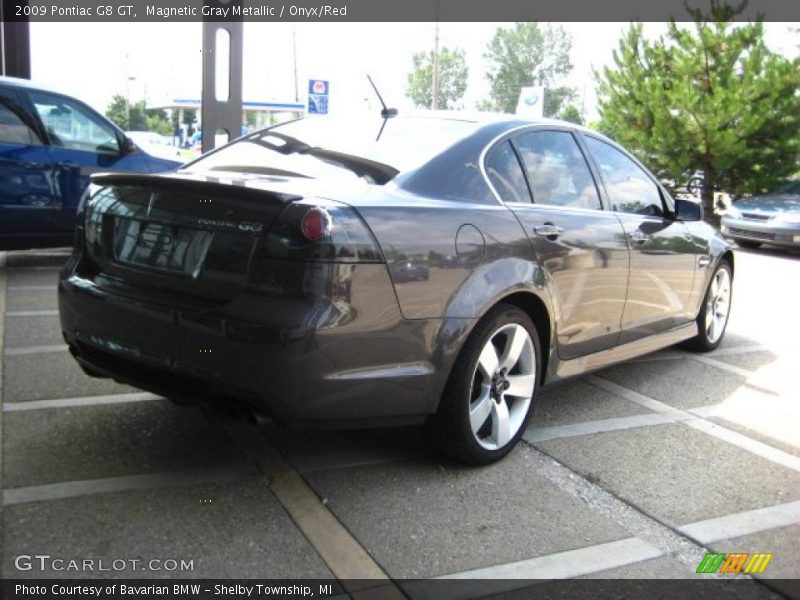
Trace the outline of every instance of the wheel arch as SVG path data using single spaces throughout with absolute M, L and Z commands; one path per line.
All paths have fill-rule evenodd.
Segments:
M 491 308 L 500 304 L 509 304 L 517 307 L 524 311 L 532 320 L 536 328 L 540 343 L 541 359 L 540 369 L 541 377 L 540 383 L 544 383 L 549 364 L 550 352 L 553 345 L 553 328 L 552 316 L 546 304 L 538 295 L 528 291 L 517 291 L 503 297 L 496 302 Z
M 733 277 L 735 270 L 734 254 L 731 248 L 727 248 L 721 255 L 717 262 L 717 266 L 721 261 L 727 261 L 730 266 L 731 270 L 731 276 Z

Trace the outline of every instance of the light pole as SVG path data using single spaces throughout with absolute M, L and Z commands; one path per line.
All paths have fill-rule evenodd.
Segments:
M 130 114 L 130 82 L 136 80 L 136 77 L 132 76 L 128 76 L 126 83 L 126 102 L 127 122 L 128 130 L 131 130 Z
M 437 19 L 435 26 L 434 49 L 433 55 L 432 76 L 432 109 L 435 110 L 438 108 L 439 84 L 439 24 Z

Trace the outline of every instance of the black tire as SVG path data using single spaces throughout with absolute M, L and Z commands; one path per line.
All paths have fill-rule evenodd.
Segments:
M 743 240 L 736 240 L 736 244 L 741 247 L 747 249 L 756 249 L 762 246 L 762 242 L 758 242 Z
M 539 337 L 534 323 L 524 311 L 514 305 L 500 304 L 495 307 L 478 323 L 465 344 L 454 364 L 436 414 L 429 418 L 426 424 L 429 442 L 441 453 L 462 463 L 472 465 L 485 465 L 499 460 L 512 450 L 526 429 L 532 415 L 539 389 L 541 376 L 540 367 L 542 363 Z M 527 332 L 532 344 L 524 351 L 527 363 L 533 363 L 534 382 L 529 404 L 517 430 L 503 446 L 495 449 L 487 449 L 478 440 L 479 432 L 473 433 L 470 421 L 470 404 L 476 390 L 475 379 L 478 373 L 478 362 L 484 349 L 491 341 L 505 336 L 500 330 L 510 325 L 519 325 Z M 516 399 L 509 397 L 508 402 L 512 412 L 517 405 L 515 423 L 520 423 L 520 418 L 525 404 L 515 405 Z M 510 380 L 513 376 L 515 367 L 507 372 Z M 495 418 L 493 413 L 485 425 Z M 502 400 L 490 399 L 498 404 Z
M 729 318 L 730 306 L 733 297 L 732 292 L 733 274 L 731 266 L 728 260 L 723 259 L 719 263 L 712 276 L 708 286 L 698 315 L 696 321 L 698 328 L 698 334 L 692 338 L 683 343 L 683 347 L 694 352 L 708 352 L 712 351 L 718 347 L 724 338 Z M 707 319 L 709 315 L 708 308 L 714 282 L 721 270 L 726 270 L 730 287 L 728 306 L 728 311 L 722 328 L 722 332 L 718 337 L 709 335 L 709 331 Z

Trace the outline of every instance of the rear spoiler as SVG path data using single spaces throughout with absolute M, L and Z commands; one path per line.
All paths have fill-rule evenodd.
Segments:
M 301 195 L 278 192 L 267 187 L 268 182 L 244 178 L 238 179 L 234 177 L 218 177 L 208 174 L 181 174 L 174 172 L 151 174 L 145 173 L 111 172 L 91 174 L 91 183 L 100 186 L 107 186 L 111 185 L 155 188 L 199 195 L 220 195 L 232 200 L 236 199 L 262 201 L 266 199 L 283 205 L 302 199 Z

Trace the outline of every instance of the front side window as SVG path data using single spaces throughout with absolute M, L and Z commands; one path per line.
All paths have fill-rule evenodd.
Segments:
M 586 143 L 602 172 L 607 185 L 613 208 L 621 212 L 658 216 L 663 216 L 665 212 L 662 198 L 658 187 L 642 168 L 624 154 L 609 144 L 590 136 L 585 136 Z
M 120 150 L 118 140 L 114 129 L 96 115 L 92 114 L 89 110 L 66 98 L 39 92 L 34 92 L 29 94 L 34 106 L 47 132 L 53 146 L 98 153 L 118 154 Z
M 523 171 L 510 142 L 506 141 L 492 151 L 486 162 L 487 174 L 493 186 L 504 202 L 530 203 L 530 195 Z
M 36 133 L 30 125 L 21 110 L 14 102 L 7 98 L 0 97 L 0 143 L 14 144 L 19 145 L 29 145 L 41 143 Z
M 528 176 L 534 203 L 588 209 L 601 209 L 602 207 L 595 183 L 585 159 L 573 136 L 569 132 L 559 131 L 537 131 L 518 135 L 514 141 Z

